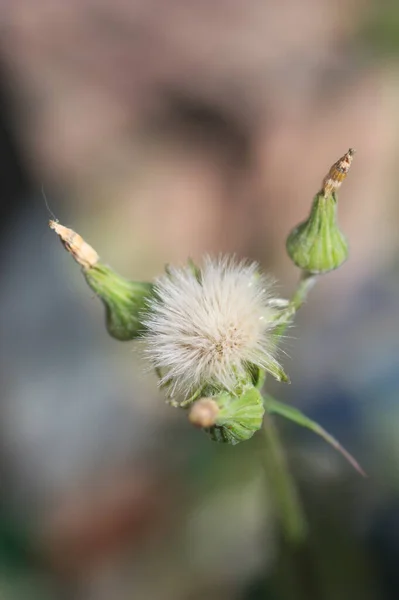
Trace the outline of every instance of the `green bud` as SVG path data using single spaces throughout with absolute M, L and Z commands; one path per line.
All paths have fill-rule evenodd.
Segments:
M 287 251 L 290 257 L 297 266 L 306 271 L 313 274 L 326 273 L 341 266 L 348 256 L 348 244 L 337 223 L 337 199 L 335 193 L 325 196 L 323 190 L 315 196 L 309 218 L 292 230 L 288 237 L 286 244 Z
M 264 406 L 261 394 L 257 389 L 251 386 L 244 389 L 242 394 L 237 396 L 226 392 L 214 397 L 211 399 L 217 406 L 219 410 L 214 412 L 213 425 L 203 429 L 208 433 L 212 440 L 233 445 L 251 438 L 261 427 L 264 413 Z M 196 409 L 194 403 L 192 411 Z M 210 399 L 206 399 L 208 403 Z
M 106 311 L 106 324 L 109 335 L 121 341 L 126 341 L 138 337 L 142 332 L 143 328 L 140 321 L 141 312 L 146 308 L 146 301 L 151 295 L 154 284 L 129 281 L 119 275 L 110 268 L 100 263 L 98 253 L 76 232 L 62 225 L 58 221 L 50 220 L 48 225 L 59 237 L 64 247 L 73 257 L 80 266 L 88 284 L 104 303 Z
M 214 426 L 217 416 L 220 411 L 218 404 L 212 397 L 204 397 L 192 403 L 189 414 L 189 421 L 195 426 L 203 429 L 207 429 Z
M 133 282 L 125 279 L 108 267 L 98 262 L 92 267 L 83 271 L 85 277 L 88 284 L 103 302 L 106 310 L 106 326 L 109 334 L 113 337 L 121 341 L 126 341 L 139 337 L 143 330 L 140 318 L 142 312 L 146 306 L 146 302 L 152 293 L 153 285 L 149 283 Z

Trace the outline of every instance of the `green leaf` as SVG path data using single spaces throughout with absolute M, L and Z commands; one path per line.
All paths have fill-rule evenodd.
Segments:
M 296 408 L 285 404 L 275 399 L 271 396 L 267 394 L 264 397 L 265 408 L 269 414 L 277 414 L 287 419 L 296 423 L 301 426 L 309 429 L 321 437 L 335 449 L 343 455 L 346 459 L 362 476 L 367 477 L 367 475 L 356 460 L 339 442 L 317 423 L 309 418 Z

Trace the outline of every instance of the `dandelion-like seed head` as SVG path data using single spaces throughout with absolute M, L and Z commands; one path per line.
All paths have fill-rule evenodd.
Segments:
M 273 373 L 278 379 L 281 370 L 276 359 L 276 348 L 272 334 L 276 312 L 271 305 L 272 282 L 266 277 L 259 275 L 257 263 L 236 262 L 230 258 L 224 257 L 214 260 L 206 258 L 201 270 L 190 265 L 180 268 L 169 268 L 167 273 L 159 278 L 155 286 L 155 293 L 149 302 L 148 311 L 143 322 L 146 328 L 147 354 L 152 364 L 162 375 L 161 384 L 167 384 L 172 396 L 178 394 L 186 398 L 207 385 L 232 391 L 242 379 L 248 380 L 251 365 Z

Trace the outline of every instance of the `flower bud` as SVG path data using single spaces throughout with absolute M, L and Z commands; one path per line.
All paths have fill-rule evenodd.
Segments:
M 223 393 L 213 398 L 219 409 L 217 414 L 214 419 L 214 425 L 208 428 L 204 428 L 210 436 L 212 440 L 233 445 L 251 438 L 257 430 L 261 429 L 264 412 L 264 407 L 262 397 L 259 391 L 255 388 L 251 386 L 244 389 L 241 395 L 235 395 L 227 393 Z
M 309 218 L 293 229 L 289 235 L 286 244 L 287 252 L 295 264 L 303 270 L 313 274 L 326 273 L 339 267 L 348 258 L 348 245 L 346 239 L 339 229 L 337 221 L 337 201 L 336 192 L 346 178 L 352 163 L 355 151 L 350 148 L 347 153 L 334 163 L 323 180 L 322 187 L 319 193 L 315 196 Z
M 141 314 L 146 307 L 147 300 L 151 294 L 153 287 L 151 283 L 137 282 L 133 282 L 125 279 L 108 267 L 100 263 L 98 263 L 91 268 L 84 271 L 84 275 L 88 284 L 103 302 L 106 310 L 106 326 L 109 334 L 113 337 L 121 341 L 127 341 L 138 337 L 143 331 L 143 327 L 140 320 Z
M 315 196 L 309 218 L 291 231 L 286 243 L 287 252 L 295 264 L 302 269 L 314 274 L 326 273 L 341 266 L 348 256 L 348 244 L 337 223 L 337 200 L 334 193 L 325 197 L 322 191 Z
M 49 223 L 49 227 L 59 236 L 60 240 L 64 247 L 73 257 L 78 264 L 84 269 L 88 269 L 94 266 L 99 261 L 99 256 L 95 249 L 91 246 L 77 233 L 73 230 L 62 225 L 58 221 L 50 220 Z
M 131 340 L 139 336 L 143 330 L 140 319 L 142 311 L 146 308 L 147 300 L 152 292 L 154 286 L 150 283 L 132 282 L 120 276 L 110 268 L 99 262 L 99 255 L 79 234 L 56 221 L 50 220 L 49 227 L 56 232 L 65 248 L 82 268 L 83 273 L 88 284 L 104 303 L 106 311 L 106 324 L 108 332 L 111 336 L 121 341 Z
M 216 418 L 220 410 L 218 404 L 214 399 L 210 398 L 201 398 L 201 399 L 193 403 L 190 410 L 189 415 L 189 419 L 192 424 L 198 427 L 203 428 L 209 428 L 215 424 Z

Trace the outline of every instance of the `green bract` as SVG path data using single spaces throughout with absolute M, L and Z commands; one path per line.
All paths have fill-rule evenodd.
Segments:
M 322 274 L 338 268 L 348 258 L 348 244 L 337 223 L 337 199 L 334 193 L 325 197 L 323 192 L 319 192 L 314 199 L 310 215 L 308 219 L 293 229 L 289 235 L 286 244 L 288 254 L 295 264 L 302 269 L 313 274 Z
M 247 386 L 240 395 L 234 395 L 226 392 L 221 394 L 213 399 L 219 407 L 219 411 L 216 417 L 214 426 L 204 430 L 210 435 L 212 440 L 233 445 L 251 438 L 261 427 L 264 414 L 264 408 L 262 396 L 258 390 L 252 386 Z
M 127 341 L 139 337 L 143 330 L 140 319 L 140 315 L 146 306 L 146 302 L 150 295 L 153 289 L 153 284 L 149 283 L 135 282 L 130 281 L 120 276 L 110 268 L 104 265 L 98 263 L 91 268 L 83 271 L 88 284 L 103 302 L 106 310 L 106 324 L 108 332 L 111 336 L 121 341 Z

